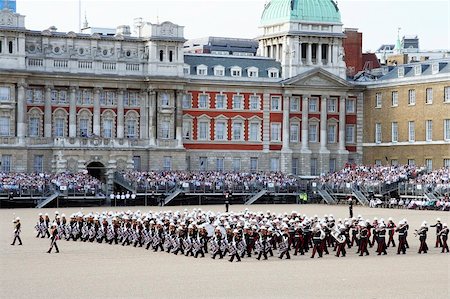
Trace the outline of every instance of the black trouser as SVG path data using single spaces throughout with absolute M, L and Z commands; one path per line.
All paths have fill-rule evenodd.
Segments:
M 284 255 L 286 255 L 286 259 L 290 259 L 290 255 L 289 250 L 285 250 L 287 251 L 284 251 L 281 253 L 279 258 L 282 259 Z
M 198 255 L 201 254 L 203 258 L 204 257 L 205 257 L 204 253 L 202 249 L 198 250 L 195 254 L 195 258 L 198 258 Z
M 16 241 L 16 238 L 19 242 L 19 245 L 22 245 L 22 242 L 19 234 L 16 234 L 13 241 L 12 245 L 14 245 Z
M 241 259 L 238 253 L 237 252 L 233 254 L 232 253 L 230 260 L 228 261 L 233 262 L 233 261 L 236 256 L 237 261 L 240 262 L 241 260 Z
M 393 239 L 394 234 L 390 235 L 392 234 L 389 234 L 389 238 L 388 240 L 387 247 L 390 247 L 391 242 L 392 244 L 393 245 L 391 246 L 396 247 L 395 243 L 394 238 Z
M 154 247 L 154 251 L 157 252 L 159 247 L 161 251 L 165 251 L 164 250 L 162 243 L 161 242 L 159 243 Z
M 212 257 L 214 260 L 216 256 L 218 253 L 221 260 L 223 258 L 223 254 L 221 250 L 216 251 L 213 255 Z
M 446 249 L 447 252 L 449 252 L 449 248 L 447 242 L 447 238 L 449 237 L 445 236 L 442 236 L 442 251 L 440 252 L 444 253 Z
M 321 242 L 319 239 L 318 241 L 314 241 L 314 245 L 312 254 L 311 258 L 314 258 L 316 252 L 318 253 L 320 258 L 322 257 L 322 249 Z
M 53 248 L 54 246 L 56 250 L 56 253 L 60 252 L 59 251 L 56 241 L 57 240 L 53 238 L 51 242 L 51 245 L 49 251 L 48 249 L 48 253 L 51 253 L 51 251 Z
M 266 249 L 261 249 L 258 255 L 257 259 L 260 260 L 261 256 L 263 255 L 265 260 L 267 260 L 268 256 L 267 258 L 267 254 L 265 250 Z

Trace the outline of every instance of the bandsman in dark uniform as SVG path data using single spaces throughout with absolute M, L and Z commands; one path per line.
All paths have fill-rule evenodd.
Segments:
M 57 225 L 58 224 L 54 223 L 51 225 L 50 234 L 49 232 L 50 236 L 51 242 L 49 250 L 48 249 L 47 253 L 51 253 L 51 252 L 54 246 L 55 250 L 56 248 L 56 253 L 59 253 L 59 249 L 56 242 L 57 242 L 58 238 L 58 234 Z
M 385 224 L 384 223 L 380 223 L 376 229 L 378 246 L 377 247 L 377 251 L 378 255 L 381 255 L 383 252 L 383 256 L 387 254 L 386 250 L 387 248 L 385 240 L 386 232 Z
M 360 232 L 360 237 L 359 256 L 363 256 L 364 252 L 367 255 L 369 255 L 368 249 L 367 249 L 369 241 L 369 231 L 367 227 L 366 228 L 367 224 L 363 221 L 361 221 L 360 226 L 361 227 Z
M 417 235 L 419 236 L 420 244 L 419 250 L 418 252 L 420 255 L 423 251 L 423 253 L 427 253 L 428 249 L 428 247 L 426 243 L 427 233 L 428 229 L 427 224 L 426 222 L 423 222 L 420 229 L 419 230 L 415 230 Z
M 441 253 L 444 253 L 446 250 L 447 254 L 449 252 L 449 248 L 447 243 L 449 231 L 449 229 L 446 223 L 444 223 L 443 226 L 442 230 L 440 231 L 439 236 L 441 237 L 442 241 L 442 249 Z
M 20 237 L 21 229 L 20 217 L 16 217 L 14 221 L 13 219 L 14 229 L 14 238 L 12 243 L 10 244 L 14 246 L 16 241 L 17 239 L 19 243 L 18 245 L 23 245 Z
M 395 231 L 398 233 L 398 241 L 399 241 L 397 253 L 399 255 L 401 251 L 404 254 L 406 254 L 406 246 L 405 242 L 406 238 L 405 234 L 406 232 L 406 224 L 403 220 L 401 221 L 400 221 L 398 226 Z
M 440 219 L 441 218 L 437 218 L 436 220 L 436 224 L 432 225 L 429 226 L 432 227 L 436 227 L 436 239 L 435 248 L 442 247 L 442 243 L 440 234 L 439 234 L 442 229 L 442 225 Z
M 394 242 L 394 237 L 396 226 L 391 217 L 390 219 L 389 217 L 387 227 L 389 236 L 388 243 L 387 242 L 387 247 L 391 247 L 390 246 L 391 243 L 393 247 L 396 247 L 395 240 Z

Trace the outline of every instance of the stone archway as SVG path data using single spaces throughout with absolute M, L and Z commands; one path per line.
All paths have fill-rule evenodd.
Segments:
M 103 183 L 106 183 L 106 170 L 104 164 L 103 164 L 100 162 L 92 162 L 88 164 L 86 168 L 88 172 L 89 175 L 98 179 Z

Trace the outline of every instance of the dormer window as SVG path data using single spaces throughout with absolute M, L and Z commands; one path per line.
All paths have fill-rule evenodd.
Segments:
M 197 67 L 197 75 L 203 76 L 207 76 L 207 66 L 205 65 L 200 65 L 198 66 Z
M 433 65 L 432 63 L 432 74 L 437 74 L 439 71 L 439 65 L 438 63 L 434 63 Z
M 268 77 L 271 78 L 278 78 L 279 76 L 279 70 L 275 68 L 272 68 L 268 69 Z
M 247 71 L 248 77 L 253 78 L 257 78 L 258 76 L 258 68 L 254 67 L 251 67 L 247 69 Z
M 231 70 L 231 76 L 234 77 L 241 77 L 242 71 L 243 70 L 239 67 L 232 67 Z
M 398 76 L 399 78 L 403 78 L 405 73 L 404 74 L 404 70 L 405 72 L 404 67 L 398 67 Z
M 185 65 L 183 68 L 183 74 L 186 75 L 190 75 L 190 67 L 189 65 Z
M 218 65 L 214 67 L 214 76 L 224 76 L 225 74 L 225 68 L 223 66 L 219 65 Z
M 421 75 L 422 70 L 421 65 L 416 65 L 414 68 L 415 77 L 416 76 Z

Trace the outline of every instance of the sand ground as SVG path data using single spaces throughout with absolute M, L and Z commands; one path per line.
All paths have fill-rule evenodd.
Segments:
M 297 256 L 290 260 L 280 260 L 274 256 L 267 261 L 244 258 L 242 263 L 230 263 L 226 260 L 213 260 L 209 257 L 198 259 L 159 252 L 155 253 L 144 249 L 105 244 L 59 241 L 60 254 L 46 254 L 49 244 L 49 239 L 35 238 L 34 226 L 39 212 L 48 212 L 53 218 L 55 209 L 34 209 L 0 210 L 0 298 L 450 298 L 450 256 L 434 248 L 434 228 L 430 231 L 428 242 L 431 251 L 425 255 L 417 254 L 419 241 L 411 233 L 424 220 L 432 224 L 437 217 L 450 224 L 448 212 L 375 209 L 355 207 L 354 213 L 370 219 L 393 216 L 395 222 L 406 217 L 411 225 L 409 241 L 411 247 L 406 255 L 396 255 L 393 248 L 388 248 L 388 256 L 374 256 L 374 248 L 370 249 L 371 255 L 363 257 L 356 256 L 354 248 L 350 249 L 346 258 L 337 258 L 331 255 L 319 259 L 311 259 L 307 256 Z M 294 210 L 312 216 L 332 213 L 337 218 L 348 217 L 348 209 L 342 206 L 307 205 L 257 205 L 249 207 L 253 211 L 263 211 L 290 212 Z M 21 217 L 23 246 L 11 246 L 13 225 L 11 221 L 16 215 Z M 223 211 L 223 206 L 202 206 L 203 210 Z M 70 214 L 80 209 L 59 209 L 60 213 Z M 129 207 L 133 210 L 148 211 L 148 207 Z M 231 206 L 234 211 L 244 210 L 245 206 Z M 102 211 L 106 208 L 90 208 L 83 211 Z M 185 207 L 165 207 L 172 210 L 183 209 Z

